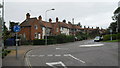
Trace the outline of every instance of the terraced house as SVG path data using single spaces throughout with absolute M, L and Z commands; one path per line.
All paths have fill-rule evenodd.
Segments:
M 86 29 L 87 28 L 82 28 L 80 24 L 81 23 L 79 23 L 75 25 L 74 23 L 74 25 L 70 22 L 67 23 L 66 20 L 61 21 L 63 22 L 59 21 L 58 17 L 56 17 L 56 21 L 54 22 L 53 23 L 51 17 L 48 22 L 42 20 L 42 18 L 40 15 L 37 19 L 36 17 L 32 18 L 31 18 L 29 13 L 26 14 L 26 19 L 20 24 L 21 28 L 21 30 L 18 34 L 22 37 L 27 40 L 41 39 L 45 39 L 45 36 L 55 36 L 61 34 L 70 35 L 74 35 L 79 32 L 85 32 L 87 30 L 88 33 L 90 30 L 95 30 L 93 29 L 88 28 Z

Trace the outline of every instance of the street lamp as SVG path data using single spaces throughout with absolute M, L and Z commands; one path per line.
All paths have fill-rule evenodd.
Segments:
M 111 35 L 110 39 L 112 42 L 112 29 L 110 29 L 110 33 Z
M 45 45 L 47 45 L 47 27 L 46 25 L 45 36 Z M 47 12 L 52 10 L 56 10 L 53 8 L 52 9 L 46 10 L 45 13 L 45 19 L 47 23 Z
M 4 34 L 3 36 L 4 32 L 4 0 L 2 2 L 2 6 L 0 3 L 0 8 L 2 8 L 2 39 L 3 37 L 2 44 L 2 48 L 4 51 Z

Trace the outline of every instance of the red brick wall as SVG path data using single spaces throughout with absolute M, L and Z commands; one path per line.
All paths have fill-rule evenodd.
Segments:
M 30 40 L 31 39 L 30 36 L 30 27 L 24 27 L 26 28 L 21 28 L 20 32 L 17 34 L 23 34 L 21 35 L 25 34 L 26 36 L 26 40 Z
M 30 27 L 26 27 L 21 29 L 21 31 L 17 34 L 22 34 L 22 36 L 25 32 L 26 36 L 26 39 L 29 40 L 34 40 L 35 38 L 35 33 L 40 33 L 41 35 L 41 39 L 42 37 L 42 29 L 39 23 L 38 22 L 37 18 L 35 21 L 30 24 L 32 26 Z M 38 29 L 35 29 L 35 25 L 37 25 Z
M 57 21 L 53 26 L 53 32 L 52 30 L 53 35 L 59 35 L 60 33 L 59 23 L 58 25 Z M 58 27 L 58 31 L 57 33 L 57 29 Z
M 41 39 L 42 37 L 42 29 L 40 25 L 36 19 L 33 24 L 32 22 L 31 25 L 31 38 L 32 40 L 35 39 L 35 33 L 40 33 L 41 35 Z M 35 25 L 37 25 L 38 29 L 35 29 Z

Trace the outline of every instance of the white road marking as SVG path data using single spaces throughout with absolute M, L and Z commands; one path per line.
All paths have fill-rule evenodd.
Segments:
M 56 50 L 68 50 L 68 48 L 56 48 Z
M 52 54 L 48 54 L 50 55 L 46 55 L 49 56 L 54 56 Z
M 55 62 L 45 63 L 48 65 L 54 68 L 58 68 L 53 65 L 61 64 L 64 68 L 67 68 L 63 62 L 59 61 L 60 62 Z
M 69 54 L 65 54 L 62 56 L 69 56 Z
M 105 44 L 91 44 L 89 45 L 81 45 L 78 47 L 90 47 L 99 46 L 103 46 Z
M 60 55 L 54 55 L 57 57 L 58 56 L 62 56 Z
M 79 62 L 85 63 L 85 61 L 79 59 L 70 54 L 69 55 L 69 56 L 76 60 L 81 61 Z
M 29 68 L 33 68 L 32 67 L 30 63 L 28 55 L 29 56 L 28 54 L 33 50 L 29 51 L 26 55 L 25 59 L 26 63 Z
M 39 55 L 39 57 L 42 57 L 46 55 L 44 55 Z

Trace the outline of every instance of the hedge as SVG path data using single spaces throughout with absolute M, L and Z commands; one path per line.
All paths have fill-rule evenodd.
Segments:
M 69 35 L 69 36 L 62 34 L 61 35 L 53 36 L 51 36 L 47 37 L 47 42 L 48 46 L 50 44 L 55 44 L 59 43 L 60 44 L 61 43 L 74 42 L 74 36 Z M 34 40 L 33 41 L 33 45 L 45 45 L 45 39 L 36 39 Z
M 33 40 L 33 45 L 45 45 L 45 43 L 46 39 L 37 39 Z M 51 44 L 56 44 L 56 40 L 52 39 L 47 39 L 47 43 L 48 45 Z
M 113 35 L 109 34 L 110 35 L 104 35 L 103 38 L 104 41 L 110 40 L 110 39 L 112 35 L 112 40 L 116 40 L 120 39 L 120 33 L 116 34 L 111 34 Z

